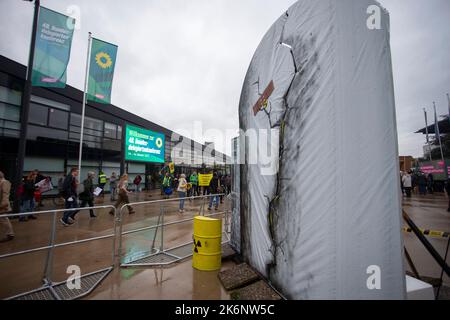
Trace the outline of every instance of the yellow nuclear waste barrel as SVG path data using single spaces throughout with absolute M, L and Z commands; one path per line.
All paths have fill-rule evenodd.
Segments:
M 209 218 L 209 217 L 198 216 L 194 218 L 193 251 L 193 268 L 204 271 L 210 271 L 219 270 L 221 267 L 221 247 L 222 225 L 222 220 Z

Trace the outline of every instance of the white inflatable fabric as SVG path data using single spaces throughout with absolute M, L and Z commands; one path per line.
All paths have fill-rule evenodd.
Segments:
M 401 230 L 401 215 L 398 152 L 394 95 L 389 36 L 389 14 L 374 0 L 300 0 L 276 21 L 262 40 L 251 62 L 243 87 L 239 109 L 241 129 L 246 132 L 245 155 L 246 164 L 241 167 L 240 213 L 241 225 L 241 251 L 248 262 L 271 281 L 274 286 L 290 299 L 405 299 L 406 291 Z M 263 144 L 249 143 L 252 129 L 262 129 L 272 138 L 269 149 L 278 171 L 270 174 L 269 165 L 263 159 Z M 266 104 L 255 116 L 253 107 L 272 80 L 275 87 Z M 380 29 L 369 29 L 367 22 L 373 14 L 377 15 L 377 7 L 380 13 Z M 258 155 L 256 164 L 251 161 L 253 155 Z

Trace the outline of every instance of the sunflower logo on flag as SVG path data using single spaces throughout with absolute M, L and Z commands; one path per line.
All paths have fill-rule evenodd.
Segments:
M 112 63 L 112 60 L 110 56 L 105 52 L 100 52 L 96 54 L 95 58 L 96 62 L 101 68 L 105 69 L 111 67 Z

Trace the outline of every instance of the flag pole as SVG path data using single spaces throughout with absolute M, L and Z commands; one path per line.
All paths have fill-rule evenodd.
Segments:
M 22 95 L 20 121 L 21 119 L 20 132 L 16 166 L 17 164 L 14 180 L 14 195 L 13 212 L 20 212 L 20 200 L 17 195 L 17 191 L 22 182 L 23 171 L 24 167 L 24 161 L 26 153 L 27 133 L 30 104 L 32 85 L 32 72 L 34 60 L 36 38 L 38 23 L 40 3 L 40 0 L 35 0 L 30 47 L 28 60 L 27 73 Z
M 80 181 L 81 179 L 81 166 L 82 158 L 83 138 L 84 128 L 85 108 L 87 95 L 89 70 L 90 62 L 90 56 L 91 46 L 92 34 L 90 31 L 88 34 L 88 46 L 86 64 L 85 78 L 85 82 L 83 94 L 83 102 L 82 107 L 81 126 L 80 136 L 79 153 L 78 168 L 79 176 Z
M 447 95 L 448 104 L 449 116 L 449 123 L 450 121 L 450 98 L 449 93 L 445 94 Z
M 434 101 L 433 103 L 433 105 L 435 116 L 435 128 L 436 134 L 438 138 L 440 149 L 441 154 L 441 158 L 443 162 L 444 167 L 444 171 L 446 175 L 446 179 L 448 179 L 448 170 L 447 165 L 445 161 L 443 151 L 442 144 L 441 140 L 439 127 L 439 123 L 437 119 L 436 105 Z
M 425 108 L 423 108 L 425 117 L 425 121 L 426 135 L 426 140 L 428 148 L 429 155 L 430 159 L 430 161 L 432 161 L 431 148 L 429 139 L 429 135 L 427 119 L 427 113 Z

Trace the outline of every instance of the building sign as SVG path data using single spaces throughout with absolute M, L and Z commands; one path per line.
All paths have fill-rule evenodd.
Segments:
M 211 179 L 212 181 L 213 175 L 214 174 L 199 174 L 198 177 L 199 186 L 209 186 Z
M 171 174 L 173 174 L 175 171 L 175 166 L 173 162 L 169 163 L 169 169 Z
M 425 174 L 432 174 L 435 181 L 436 180 L 446 180 L 445 175 L 445 171 L 444 162 L 441 160 L 439 161 L 423 162 L 419 164 L 419 170 Z M 450 173 L 450 166 L 448 166 L 448 161 L 447 163 L 448 168 L 447 166 L 448 173 Z
M 125 160 L 134 161 L 164 163 L 165 147 L 165 138 L 164 134 L 159 133 L 133 126 L 127 124 L 126 129 L 125 152 Z

